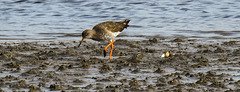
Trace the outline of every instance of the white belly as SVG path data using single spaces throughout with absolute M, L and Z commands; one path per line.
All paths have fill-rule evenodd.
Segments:
M 113 39 L 121 33 L 122 32 L 110 32 L 106 35 L 105 35 L 104 39 L 108 39 L 109 40 Z
M 112 32 L 112 35 L 114 38 L 120 34 L 122 32 Z

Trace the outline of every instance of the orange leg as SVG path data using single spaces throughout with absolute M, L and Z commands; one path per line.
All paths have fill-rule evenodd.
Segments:
M 111 61 L 111 59 L 113 48 L 114 45 L 112 43 L 111 48 L 111 50 L 109 58 Z
M 108 47 L 111 45 L 112 45 L 112 47 L 111 51 L 112 51 L 113 47 L 114 39 L 112 39 L 111 43 L 110 43 L 105 47 L 104 54 L 104 58 L 106 56 L 106 52 Z M 111 54 L 110 52 L 110 56 L 109 59 L 111 59 Z

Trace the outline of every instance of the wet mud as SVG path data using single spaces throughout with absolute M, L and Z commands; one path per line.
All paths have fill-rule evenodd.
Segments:
M 145 91 L 152 92 L 160 91 L 167 92 L 206 92 L 240 92 L 240 39 L 193 39 L 185 37 L 179 38 L 157 37 L 148 37 L 144 40 L 133 40 L 117 39 L 114 44 L 113 59 L 109 61 L 108 56 L 103 58 L 103 50 L 107 42 L 99 43 L 94 41 L 88 40 L 79 48 L 77 47 L 80 41 L 44 41 L 22 42 L 0 42 L 0 91 L 28 91 L 32 92 L 45 91 L 95 91 L 104 92 L 108 91 L 119 92 Z M 170 52 L 170 56 L 166 57 L 161 57 L 166 52 Z M 107 55 L 109 55 L 110 49 L 109 47 Z

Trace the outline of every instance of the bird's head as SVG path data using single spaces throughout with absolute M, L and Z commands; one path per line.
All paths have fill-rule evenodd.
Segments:
M 81 39 L 80 43 L 78 47 L 80 46 L 82 42 L 86 39 L 91 39 L 94 33 L 94 31 L 92 30 L 84 30 L 82 33 L 82 41 Z

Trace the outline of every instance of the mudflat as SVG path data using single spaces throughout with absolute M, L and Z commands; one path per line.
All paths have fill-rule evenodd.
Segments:
M 0 91 L 28 91 L 32 92 L 41 91 L 98 91 L 102 92 L 109 91 L 119 92 L 140 91 L 162 91 L 199 92 L 207 91 L 214 92 L 220 92 L 224 91 L 231 92 L 236 92 L 240 91 L 240 38 L 234 38 L 222 39 L 224 38 L 194 39 L 183 37 L 178 38 L 154 36 L 155 37 L 147 37 L 147 39 L 137 40 L 133 40 L 117 39 L 114 44 L 113 59 L 109 61 L 108 57 L 103 57 L 104 46 L 108 44 L 107 42 L 99 43 L 92 41 L 84 42 L 82 46 L 78 48 L 79 41 L 68 41 L 64 40 L 52 41 L 11 42 L 0 42 Z M 165 52 L 170 52 L 170 57 L 161 57 Z

